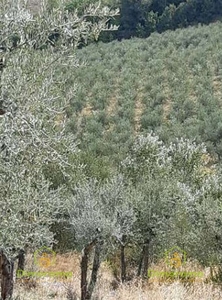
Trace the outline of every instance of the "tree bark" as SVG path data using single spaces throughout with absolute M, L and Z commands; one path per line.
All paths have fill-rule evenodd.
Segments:
M 125 249 L 126 243 L 125 245 L 126 237 L 127 236 L 123 236 L 122 238 L 121 247 L 121 280 L 123 283 L 126 279 L 126 268 L 125 253 Z
M 137 274 L 137 276 L 141 276 L 141 274 L 143 279 L 144 277 L 144 279 L 148 277 L 148 273 L 149 259 L 149 255 L 150 241 L 146 241 L 143 247 L 141 255 L 141 260 L 140 258 Z
M 88 265 L 89 255 L 93 247 L 96 243 L 96 240 L 93 240 L 92 242 L 85 246 L 85 247 L 82 252 L 81 267 L 81 300 L 87 300 L 88 291 L 87 287 L 88 285 L 87 281 L 87 277 Z
M 24 271 L 25 263 L 25 251 L 22 249 L 20 249 L 18 254 L 16 258 L 18 259 L 18 264 L 16 272 L 16 275 L 17 277 L 22 275 L 23 271 Z
M 2 250 L 1 253 L 1 294 L 1 298 L 2 300 L 11 299 L 12 297 L 14 284 L 13 280 L 14 262 L 14 261 L 7 258 L 7 257 Z
M 91 279 L 88 288 L 87 295 L 87 299 L 90 300 L 92 296 L 93 291 L 96 284 L 98 272 L 100 265 L 100 260 L 101 246 L 98 242 L 95 246 L 95 251 L 94 255 L 93 266 L 91 275 Z
M 2 94 L 2 74 L 3 70 L 5 67 L 5 61 L 4 57 L 0 57 L 0 94 Z M 0 116 L 5 114 L 5 111 L 3 107 L 3 100 L 0 100 Z M 2 144 L 1 148 L 3 146 Z M 0 50 L 1 52 L 1 48 Z
M 143 267 L 142 276 L 144 279 L 148 277 L 148 273 L 149 259 L 149 242 L 148 242 L 144 245 L 143 256 Z
M 142 251 L 139 263 L 138 268 L 137 275 L 138 277 L 141 276 L 142 269 L 144 256 L 143 254 L 144 250 L 143 248 Z

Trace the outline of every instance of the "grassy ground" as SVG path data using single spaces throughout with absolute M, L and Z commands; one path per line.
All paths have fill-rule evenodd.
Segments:
M 162 300 L 221 300 L 222 296 L 222 292 L 220 288 L 214 286 L 209 284 L 204 284 L 198 283 L 191 286 L 186 286 L 176 281 L 170 284 L 157 284 L 150 286 L 143 287 L 141 283 L 135 283 L 133 284 L 120 286 L 116 291 L 112 291 L 105 285 L 101 286 L 98 292 L 94 295 L 94 299 L 101 300 Z M 51 285 L 45 281 L 45 284 L 40 285 L 33 289 L 26 288 L 22 287 L 17 288 L 16 294 L 21 295 L 19 299 L 30 300 L 35 300 L 40 299 L 44 300 L 48 299 L 65 300 L 79 299 L 78 296 L 75 298 L 71 296 L 67 296 L 68 284 L 65 284 L 61 286 L 57 284 Z M 70 284 L 76 291 L 75 283 Z
M 186 267 L 186 271 L 199 271 L 203 272 L 203 276 L 200 278 L 195 278 L 193 283 L 186 282 L 186 283 L 176 280 L 162 280 L 158 278 L 149 279 L 149 283 L 139 280 L 135 280 L 125 284 L 118 284 L 114 278 L 111 271 L 106 264 L 102 265 L 95 294 L 93 299 L 102 300 L 173 300 L 218 300 L 222 299 L 222 291 L 220 287 L 215 285 L 207 279 L 209 276 L 209 270 L 201 268 L 195 264 L 188 264 Z M 48 268 L 47 271 L 69 271 L 73 272 L 73 277 L 66 279 L 43 278 L 36 280 L 21 279 L 16 283 L 15 294 L 20 300 L 35 300 L 40 299 L 44 300 L 48 299 L 65 300 L 75 300 L 79 299 L 80 293 L 80 272 L 79 265 L 80 259 L 78 254 L 68 254 L 66 255 L 57 255 L 56 260 L 56 265 Z M 27 268 L 30 270 L 37 270 L 33 263 L 33 261 L 30 257 Z M 151 267 L 156 270 L 161 270 L 164 268 L 162 262 L 158 265 Z

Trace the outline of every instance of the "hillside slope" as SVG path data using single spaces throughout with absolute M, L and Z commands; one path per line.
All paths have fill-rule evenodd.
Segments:
M 80 83 L 75 99 L 72 99 L 72 108 L 69 112 L 70 116 L 70 129 L 75 132 L 82 143 L 82 148 L 91 151 L 96 155 L 103 155 L 119 159 L 128 148 L 133 138 L 136 134 L 153 130 L 160 135 L 163 140 L 168 141 L 182 136 L 206 143 L 209 151 L 220 159 L 222 151 L 222 23 L 218 22 L 207 26 L 201 26 L 167 32 L 160 34 L 155 33 L 146 39 L 134 39 L 106 44 L 98 43 L 79 50 L 77 55 L 83 66 L 73 71 L 69 84 L 76 82 Z

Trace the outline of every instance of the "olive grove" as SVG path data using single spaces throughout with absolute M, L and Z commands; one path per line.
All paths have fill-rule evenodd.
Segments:
M 88 152 L 81 156 L 80 142 L 67 126 L 70 116 L 69 111 L 71 103 L 75 101 L 77 85 L 71 76 L 74 69 L 88 66 L 86 62 L 79 62 L 76 58 L 76 49 L 91 40 L 97 40 L 101 31 L 116 29 L 106 25 L 109 18 L 117 15 L 119 11 L 114 11 L 95 5 L 88 8 L 80 15 L 74 10 L 67 10 L 62 0 L 54 9 L 48 9 L 44 2 L 38 13 L 34 14 L 26 6 L 26 2 L 1 0 L 0 13 L 0 206 L 1 226 L 0 230 L 1 258 L 1 296 L 3 300 L 13 296 L 13 270 L 15 260 L 19 258 L 19 254 L 45 246 L 51 247 L 56 244 L 57 229 L 67 223 L 72 239 L 71 249 L 82 250 L 81 265 L 81 300 L 91 299 L 97 280 L 100 263 L 103 258 L 118 253 L 120 264 L 119 280 L 123 282 L 130 278 L 129 273 L 130 262 L 136 266 L 135 276 L 148 277 L 148 269 L 151 262 L 158 260 L 165 250 L 176 245 L 187 252 L 188 257 L 199 260 L 203 265 L 221 264 L 222 258 L 221 245 L 222 207 L 221 203 L 222 191 L 222 179 L 220 171 L 213 163 L 204 146 L 182 138 L 168 144 L 163 143 L 155 133 L 145 133 L 136 137 L 125 159 L 109 173 L 98 172 L 100 165 L 90 169 L 80 158 L 85 156 L 85 160 L 92 164 L 94 160 L 87 156 Z M 89 263 L 92 259 L 92 270 L 89 278 Z

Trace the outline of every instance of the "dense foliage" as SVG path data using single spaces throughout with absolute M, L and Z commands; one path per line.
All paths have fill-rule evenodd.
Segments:
M 127 279 L 129 263 L 137 268 L 137 275 L 147 277 L 149 264 L 162 258 L 166 249 L 177 245 L 186 252 L 189 258 L 197 260 L 204 265 L 221 264 L 222 260 L 221 242 L 222 210 L 222 178 L 220 166 L 222 151 L 221 137 L 222 132 L 221 113 L 222 92 L 221 88 L 222 64 L 221 56 L 222 26 L 220 22 L 207 26 L 200 26 L 161 34 L 155 33 L 145 40 L 136 38 L 130 41 L 114 42 L 108 44 L 98 43 L 79 49 L 82 42 L 97 40 L 101 30 L 108 30 L 107 18 L 116 16 L 117 12 L 96 6 L 85 9 L 83 4 L 50 1 L 36 15 L 17 3 L 12 7 L 4 0 L 0 23 L 1 42 L 0 47 L 0 126 L 0 213 L 2 221 L 0 235 L 1 257 L 5 257 L 21 249 L 32 250 L 44 245 L 55 246 L 57 237 L 62 236 L 58 249 L 82 249 L 81 272 L 81 300 L 91 299 L 101 259 L 108 256 L 111 264 L 113 256 L 120 252 L 121 270 L 116 277 L 123 281 Z M 162 16 L 167 8 L 159 2 L 150 1 L 153 13 Z M 93 263 L 91 280 L 87 280 L 89 259 L 93 252 Z M 163 3 L 180 7 L 181 1 Z M 83 9 L 82 14 L 74 8 Z
M 222 4 L 222 0 L 207 0 L 203 1 L 199 0 L 191 0 L 187 1 L 183 0 L 102 0 L 102 5 L 107 5 L 110 7 L 120 9 L 120 16 L 115 17 L 115 20 L 111 19 L 110 23 L 119 25 L 119 30 L 110 34 L 103 34 L 99 39 L 103 41 L 109 41 L 115 39 L 120 39 L 118 40 L 134 37 L 148 37 L 153 31 L 162 32 L 168 30 L 173 30 L 177 28 L 181 28 L 200 23 L 203 24 L 207 24 L 221 18 Z M 96 0 L 70 0 L 65 3 L 66 8 L 70 11 L 76 9 L 82 12 L 86 6 L 96 2 Z M 60 1 L 55 1 L 51 3 L 58 3 Z
M 222 1 L 218 0 L 209 0 L 205 1 L 195 0 L 186 1 L 182 0 L 147 0 L 143 1 L 125 0 L 121 0 L 121 14 L 119 34 L 119 38 L 128 38 L 133 36 L 142 37 L 148 37 L 153 31 L 162 32 L 166 30 L 170 30 L 200 23 L 207 24 L 221 17 Z
M 166 142 L 173 141 L 175 137 L 183 136 L 206 144 L 208 150 L 214 159 L 219 160 L 222 154 L 221 135 L 221 99 L 222 95 L 221 84 L 222 67 L 221 54 L 221 40 L 222 27 L 220 22 L 206 26 L 201 26 L 168 32 L 161 34 L 154 33 L 147 39 L 134 39 L 129 41 L 115 42 L 107 44 L 99 43 L 95 45 L 91 45 L 77 52 L 77 56 L 84 65 L 71 74 L 67 83 L 69 87 L 78 82 L 76 97 L 71 99 L 71 106 L 68 112 L 70 117 L 69 122 L 69 128 L 81 141 L 81 148 L 97 156 L 106 157 L 112 163 L 113 158 L 118 161 L 126 154 L 135 134 L 153 130 Z
M 63 213 L 63 198 L 65 194 L 65 190 L 80 178 L 84 167 L 77 159 L 78 151 L 75 135 L 66 131 L 66 115 L 65 110 L 69 105 L 69 99 L 75 96 L 75 89 L 66 89 L 67 75 L 57 71 L 63 68 L 70 72 L 79 65 L 75 57 L 75 50 L 80 39 L 86 38 L 95 32 L 99 32 L 106 26 L 105 15 L 98 7 L 89 9 L 85 12 L 98 17 L 97 22 L 87 21 L 84 16 L 78 17 L 75 13 L 69 14 L 61 8 L 50 13 L 43 10 L 41 15 L 34 15 L 17 3 L 12 4 L 5 2 L 1 11 L 0 31 L 2 38 L 1 42 L 0 95 L 1 113 L 0 126 L 0 162 L 1 214 L 4 219 L 2 223 L 0 239 L 1 247 L 5 252 L 16 251 L 20 248 L 35 248 L 43 244 L 52 244 L 54 235 L 50 231 L 50 227 L 56 216 Z M 55 24 L 59 27 L 60 37 L 58 44 L 45 47 L 54 28 Z M 67 93 L 68 97 L 63 96 Z

